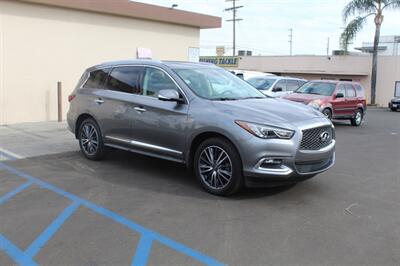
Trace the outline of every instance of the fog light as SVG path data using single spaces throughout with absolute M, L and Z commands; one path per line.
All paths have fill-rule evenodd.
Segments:
M 277 169 L 281 167 L 282 163 L 282 160 L 280 159 L 274 159 L 268 158 L 263 160 L 260 166 L 263 168 Z

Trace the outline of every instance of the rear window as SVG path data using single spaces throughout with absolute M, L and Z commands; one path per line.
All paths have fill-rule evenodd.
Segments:
M 126 67 L 118 67 L 113 69 L 107 82 L 106 89 L 116 91 L 127 93 L 136 94 L 141 94 L 139 83 L 139 79 L 142 71 L 142 67 L 132 66 Z
M 102 88 L 110 70 L 109 68 L 107 69 L 102 69 L 93 71 L 89 73 L 89 76 L 83 86 L 83 88 Z
M 353 98 L 351 97 L 356 97 L 356 93 L 352 85 L 350 84 L 345 84 L 346 92 L 346 97 Z

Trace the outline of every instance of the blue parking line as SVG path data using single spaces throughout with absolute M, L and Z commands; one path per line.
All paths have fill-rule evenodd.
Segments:
M 49 239 L 61 226 L 79 205 L 82 205 L 118 223 L 127 227 L 132 230 L 141 234 L 141 238 L 138 245 L 137 250 L 132 262 L 132 265 L 145 265 L 147 261 L 153 241 L 157 241 L 169 247 L 206 265 L 215 266 L 224 265 L 216 260 L 173 240 L 148 229 L 130 220 L 111 211 L 86 200 L 80 198 L 72 194 L 32 176 L 0 162 L 0 168 L 8 171 L 16 175 L 24 178 L 28 180 L 30 184 L 33 183 L 41 187 L 49 190 L 69 199 L 73 202 L 54 222 L 31 244 L 26 253 L 22 253 L 23 256 L 31 259 Z M 23 189 L 12 194 L 9 198 L 23 190 Z M 32 264 L 19 263 L 24 266 Z M 7 244 L 13 244 L 10 242 L 4 242 Z
M 25 254 L 30 257 L 35 257 L 36 255 L 47 242 L 57 231 L 68 218 L 77 210 L 80 205 L 79 203 L 74 202 L 70 205 L 55 219 L 52 222 L 30 245 L 27 249 L 26 248 Z
M 143 234 L 140 239 L 137 247 L 136 252 L 131 264 L 133 266 L 143 266 L 147 265 L 147 261 L 150 253 L 153 240 L 151 236 L 152 235 Z
M 8 192 L 0 198 L 0 205 L 4 203 L 20 192 L 24 190 L 29 187 L 29 186 L 33 184 L 32 180 L 27 182 L 19 186 L 13 190 Z
M 22 266 L 37 266 L 36 262 L 35 262 L 22 251 L 17 247 L 10 241 L 0 234 L 0 250 L 4 251 L 14 262 Z

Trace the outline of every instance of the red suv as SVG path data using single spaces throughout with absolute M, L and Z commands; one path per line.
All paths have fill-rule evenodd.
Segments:
M 284 97 L 283 98 L 293 101 L 302 103 L 312 107 L 320 111 L 330 119 L 350 119 L 352 126 L 358 126 L 361 124 L 366 112 L 366 105 L 365 90 L 359 83 L 342 81 L 315 80 L 308 82 L 291 94 Z

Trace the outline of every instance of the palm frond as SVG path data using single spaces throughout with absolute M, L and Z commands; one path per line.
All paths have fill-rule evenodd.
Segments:
M 353 0 L 347 4 L 343 10 L 342 16 L 345 23 L 351 16 L 356 15 L 356 14 L 361 15 L 368 13 L 375 13 L 377 10 L 375 3 L 375 0 Z M 399 0 L 395 0 L 393 1 L 397 1 Z
M 388 8 L 393 10 L 394 9 L 400 9 L 400 0 L 385 0 L 384 3 L 384 5 L 382 9 Z
M 348 50 L 348 44 L 354 39 L 356 35 L 363 27 L 366 21 L 366 19 L 370 14 L 368 15 L 363 17 L 359 16 L 354 19 L 348 23 L 348 24 L 341 35 L 340 40 L 341 46 L 343 50 L 347 52 Z

